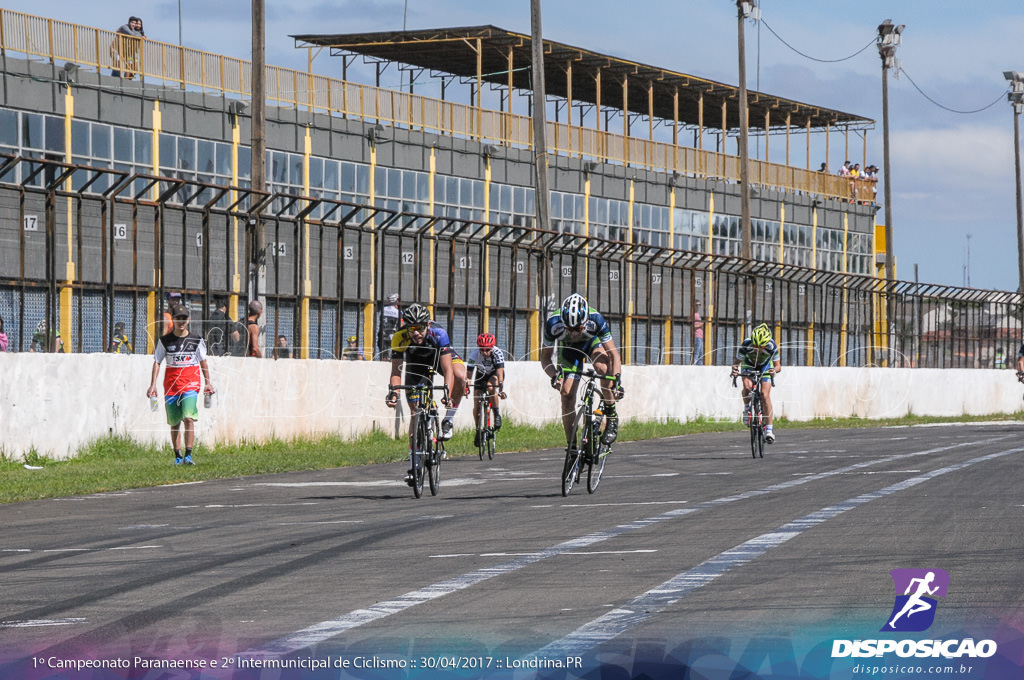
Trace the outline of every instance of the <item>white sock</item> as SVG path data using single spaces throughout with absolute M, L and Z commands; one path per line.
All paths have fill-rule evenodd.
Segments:
M 455 408 L 448 408 L 445 416 L 443 420 L 452 421 L 456 413 L 457 409 Z

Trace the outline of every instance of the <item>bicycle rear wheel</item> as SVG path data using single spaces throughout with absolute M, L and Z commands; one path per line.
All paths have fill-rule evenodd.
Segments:
M 444 451 L 444 443 L 440 440 L 439 421 L 435 414 L 430 420 L 430 448 L 427 458 L 427 471 L 429 479 L 429 487 L 432 495 L 436 496 L 439 492 L 441 473 L 441 463 Z

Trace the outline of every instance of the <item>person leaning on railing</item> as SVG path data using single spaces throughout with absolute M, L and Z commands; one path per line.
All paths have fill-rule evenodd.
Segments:
M 141 42 L 145 37 L 142 19 L 131 15 L 127 23 L 118 28 L 114 39 L 110 47 L 110 53 L 114 64 L 117 68 L 112 69 L 111 76 L 132 79 L 140 69 Z

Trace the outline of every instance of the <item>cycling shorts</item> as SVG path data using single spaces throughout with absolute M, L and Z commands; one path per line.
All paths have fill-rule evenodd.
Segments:
M 473 385 L 475 391 L 482 392 L 488 390 L 488 384 L 491 380 L 496 378 L 497 374 L 496 372 L 491 372 L 493 373 L 483 374 L 478 373 L 474 376 Z
M 602 344 L 598 337 L 592 337 L 578 343 L 559 343 L 557 354 L 557 365 L 566 376 L 574 376 L 582 371 L 585 363 Z

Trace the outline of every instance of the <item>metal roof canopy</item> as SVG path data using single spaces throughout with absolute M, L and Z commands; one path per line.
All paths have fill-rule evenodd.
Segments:
M 545 84 L 548 95 L 568 99 L 570 83 L 572 101 L 588 103 L 622 111 L 621 83 L 628 80 L 628 112 L 646 116 L 652 109 L 656 118 L 667 121 L 676 121 L 676 98 L 678 94 L 678 119 L 681 124 L 700 126 L 700 99 L 703 95 L 704 111 L 703 128 L 721 128 L 721 108 L 725 102 L 727 129 L 739 128 L 738 87 L 631 61 L 545 39 Z M 476 78 L 499 87 L 509 84 L 509 59 L 512 64 L 511 80 L 513 88 L 531 91 L 531 36 L 486 25 L 482 26 L 365 33 L 291 35 L 297 47 L 328 47 L 332 56 L 354 54 L 466 78 Z M 750 127 L 764 130 L 767 113 L 773 130 L 783 128 L 788 113 L 791 125 L 823 129 L 830 126 L 852 129 L 870 129 L 874 123 L 872 119 L 754 91 L 748 90 Z M 478 69 L 477 44 L 481 50 Z

